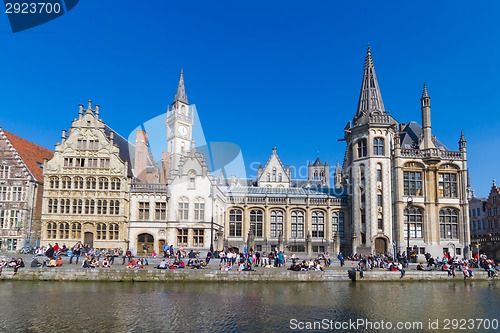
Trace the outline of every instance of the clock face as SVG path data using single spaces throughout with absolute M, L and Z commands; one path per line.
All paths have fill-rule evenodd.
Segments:
M 179 126 L 178 130 L 179 134 L 183 136 L 187 135 L 188 131 L 186 127 L 184 126 Z

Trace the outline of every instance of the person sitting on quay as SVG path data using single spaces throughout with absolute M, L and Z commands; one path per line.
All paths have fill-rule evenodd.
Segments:
M 169 267 L 168 263 L 167 263 L 166 259 L 164 259 L 155 267 L 158 269 L 168 269 Z
M 37 268 L 42 266 L 42 262 L 41 264 L 36 257 L 36 255 L 31 262 L 30 267 L 33 268 Z
M 137 268 L 137 263 L 135 259 L 133 259 L 128 263 L 127 268 L 133 269 Z
M 466 263 L 463 268 L 464 281 L 465 280 L 468 278 L 472 278 L 473 277 L 473 273 L 472 271 Z
M 220 270 L 223 271 L 227 271 L 231 270 L 232 266 L 231 263 L 228 262 L 226 263 L 222 265 L 221 264 Z
M 56 267 L 61 267 L 63 264 L 63 260 L 61 256 L 59 256 L 56 260 Z
M 102 266 L 100 267 L 105 268 L 110 268 L 111 266 L 109 258 L 109 256 L 106 256 L 103 260 Z
M 55 267 L 57 266 L 57 262 L 55 258 L 56 257 L 51 257 L 53 258 L 48 259 L 44 262 L 46 267 Z
M 14 267 L 14 274 L 12 275 L 16 275 L 18 271 L 19 267 L 20 268 L 26 267 L 25 266 L 24 262 L 22 258 L 18 258 L 16 262 L 16 265 Z
M 419 262 L 418 266 L 417 264 L 416 270 L 423 271 L 425 271 L 425 269 L 422 262 Z

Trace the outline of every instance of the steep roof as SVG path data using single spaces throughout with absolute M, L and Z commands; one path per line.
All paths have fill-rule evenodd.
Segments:
M 34 179 L 40 183 L 43 183 L 43 167 L 44 159 L 51 159 L 54 153 L 50 150 L 33 143 L 22 138 L 7 131 L 3 130 L 7 138 L 19 155 L 31 174 L 33 175 Z
M 402 132 L 400 137 L 401 143 L 401 148 L 406 149 L 418 149 L 420 140 L 422 133 L 422 129 L 421 125 L 413 121 L 406 126 Z M 433 142 L 437 148 L 449 151 L 450 150 L 435 137 L 432 138 Z

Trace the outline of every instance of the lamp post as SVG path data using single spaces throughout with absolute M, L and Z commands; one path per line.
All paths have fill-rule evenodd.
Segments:
M 408 196 L 407 201 L 407 254 L 406 252 L 407 259 L 410 255 L 410 210 L 413 206 L 413 198 L 410 196 Z

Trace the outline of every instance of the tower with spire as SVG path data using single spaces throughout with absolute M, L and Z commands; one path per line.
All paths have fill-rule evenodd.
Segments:
M 309 162 L 308 167 L 308 181 L 318 186 L 323 187 L 330 187 L 330 181 L 329 166 L 328 162 L 322 163 L 319 156 L 318 156 L 314 163 Z
M 352 123 L 348 123 L 344 130 L 347 145 L 342 178 L 346 179 L 352 196 L 351 215 L 353 220 L 351 233 L 352 253 L 378 253 L 387 251 L 392 240 L 393 227 L 392 218 L 392 196 L 391 161 L 391 149 L 397 122 L 385 109 L 376 74 L 370 46 L 368 44 L 357 110 L 354 116 Z
M 168 152 L 170 159 L 169 164 L 168 162 L 169 170 L 168 175 L 171 176 L 178 170 L 181 158 L 187 156 L 193 145 L 193 135 L 192 135 L 194 120 L 194 110 L 188 102 L 188 100 L 185 89 L 183 69 L 181 69 L 178 87 L 173 102 L 167 112 L 167 117 L 166 121 L 167 125 L 167 132 Z

